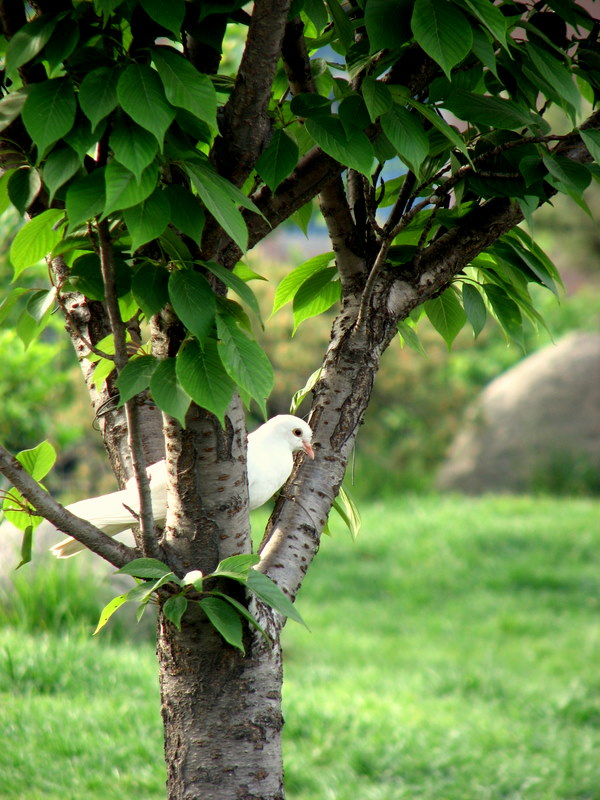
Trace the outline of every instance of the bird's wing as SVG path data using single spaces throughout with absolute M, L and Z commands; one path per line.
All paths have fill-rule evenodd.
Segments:
M 258 508 L 270 499 L 281 487 L 289 476 L 293 466 L 293 457 L 288 447 L 283 447 L 262 438 L 251 435 L 248 439 L 248 458 L 247 463 L 249 494 L 249 505 L 250 509 Z

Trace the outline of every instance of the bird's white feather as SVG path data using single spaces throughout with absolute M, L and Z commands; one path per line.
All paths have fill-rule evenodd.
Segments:
M 248 459 L 247 464 L 250 508 L 254 509 L 264 504 L 280 489 L 290 475 L 293 465 L 293 452 L 303 449 L 314 458 L 310 445 L 312 437 L 311 429 L 303 420 L 291 415 L 277 415 L 248 436 Z M 87 520 L 111 537 L 128 530 L 137 523 L 139 512 L 139 496 L 135 479 L 131 477 L 123 490 L 75 502 L 66 508 L 75 515 Z M 166 462 L 162 460 L 148 467 L 154 520 L 160 527 L 165 525 L 167 506 L 167 477 Z M 70 557 L 86 548 L 76 540 L 70 537 L 55 545 L 50 551 L 58 558 Z

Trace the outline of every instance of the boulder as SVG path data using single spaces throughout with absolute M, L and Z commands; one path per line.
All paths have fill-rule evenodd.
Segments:
M 525 492 L 539 490 L 559 492 L 600 491 L 600 334 L 577 332 L 568 335 L 557 343 L 546 347 L 526 358 L 488 385 L 467 411 L 463 425 L 453 444 L 438 476 L 437 486 L 441 489 L 476 494 L 487 492 Z

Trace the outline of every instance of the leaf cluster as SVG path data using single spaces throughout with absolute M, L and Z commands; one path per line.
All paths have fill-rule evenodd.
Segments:
M 253 554 L 231 556 L 221 561 L 212 573 L 204 575 L 198 570 L 190 571 L 181 579 L 165 564 L 157 559 L 145 558 L 134 559 L 118 572 L 140 579 L 133 589 L 112 599 L 102 611 L 95 633 L 99 632 L 106 624 L 112 615 L 126 602 L 138 602 L 137 619 L 140 620 L 149 602 L 159 600 L 163 615 L 181 631 L 182 619 L 191 602 L 201 608 L 207 618 L 227 643 L 245 652 L 243 640 L 243 621 L 257 629 L 269 641 L 268 635 L 248 608 L 231 595 L 217 588 L 207 588 L 207 586 L 220 586 L 225 579 L 239 583 L 251 594 L 279 613 L 301 624 L 305 624 L 295 607 L 276 584 L 267 576 L 254 568 L 260 560 L 260 556 Z

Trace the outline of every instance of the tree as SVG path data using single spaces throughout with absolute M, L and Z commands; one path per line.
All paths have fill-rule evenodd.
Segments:
M 371 394 L 381 355 L 394 340 L 417 346 L 416 322 L 424 312 L 449 344 L 467 320 L 477 335 L 491 314 L 517 343 L 527 321 L 541 322 L 527 288 L 533 282 L 556 292 L 560 276 L 520 222 L 562 191 L 586 209 L 583 192 L 598 169 L 600 118 L 595 111 L 582 123 L 582 107 L 592 106 L 600 90 L 598 26 L 583 5 L 562 0 L 534 3 L 509 0 L 368 0 L 341 4 L 336 0 L 257 0 L 249 11 L 242 2 L 119 0 L 40 2 L 29 4 L 3 0 L 0 11 L 5 39 L 5 96 L 0 103 L 2 200 L 30 217 L 10 246 L 16 284 L 6 288 L 0 316 L 14 322 L 25 344 L 41 333 L 54 306 L 61 309 L 119 482 L 136 475 L 142 506 L 135 547 L 126 547 L 65 511 L 38 484 L 52 459 L 45 447 L 16 459 L 1 449 L 0 470 L 19 491 L 9 502 L 31 506 L 104 559 L 143 580 L 128 599 L 159 599 L 158 652 L 169 798 L 283 798 L 280 634 L 287 610 L 276 591 L 244 592 L 259 573 L 293 601 L 315 554 Z M 244 407 L 254 401 L 264 413 L 274 377 L 267 358 L 252 336 L 249 315 L 259 313 L 241 255 L 291 218 L 307 228 L 317 195 L 333 248 L 290 272 L 277 288 L 275 307 L 293 301 L 296 324 L 333 306 L 338 310 L 322 364 L 309 383 L 316 460 L 298 463 L 267 524 L 258 559 L 251 554 L 246 485 Z M 166 454 L 169 472 L 168 516 L 164 532 L 154 529 L 145 467 Z M 19 289 L 19 275 L 45 258 L 51 287 Z M 225 44 L 247 31 L 239 65 L 224 62 Z M 198 571 L 210 575 L 223 560 L 239 555 L 202 587 Z M 558 110 L 555 130 L 546 119 L 550 107 Z M 207 589 L 216 605 L 199 604 Z M 25 551 L 33 528 L 25 521 Z

